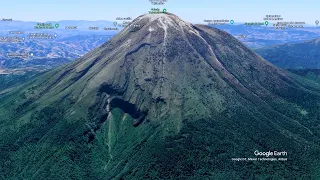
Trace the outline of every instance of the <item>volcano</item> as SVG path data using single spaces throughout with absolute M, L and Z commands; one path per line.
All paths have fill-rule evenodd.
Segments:
M 320 168 L 319 160 L 320 85 L 278 68 L 269 63 L 226 32 L 203 25 L 195 25 L 185 22 L 175 15 L 168 13 L 163 14 L 148 14 L 140 16 L 109 41 L 70 64 L 39 76 L 23 85 L 1 92 L 0 119 L 1 142 L 0 165 L 1 179 L 302 179 L 319 178 Z M 270 151 L 285 152 L 280 155 L 284 160 L 248 160 L 248 158 L 266 158 L 265 153 Z

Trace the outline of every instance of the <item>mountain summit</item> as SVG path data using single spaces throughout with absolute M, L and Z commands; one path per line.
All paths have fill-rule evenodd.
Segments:
M 304 178 L 315 177 L 320 167 L 317 161 L 319 149 L 319 119 L 320 85 L 310 84 L 270 64 L 226 32 L 202 25 L 195 25 L 185 22 L 175 15 L 169 14 L 149 14 L 140 16 L 111 40 L 72 63 L 44 74 L 23 86 L 2 94 L 0 107 L 1 131 L 1 171 L 5 179 L 129 179 L 213 179 Z M 255 150 L 264 151 L 288 151 L 288 161 L 266 162 L 236 162 L 231 159 L 240 157 L 255 158 Z

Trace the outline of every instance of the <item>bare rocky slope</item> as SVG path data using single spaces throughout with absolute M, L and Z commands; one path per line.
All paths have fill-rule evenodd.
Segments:
M 226 32 L 206 26 L 189 24 L 172 14 L 141 15 L 111 40 L 72 63 L 44 74 L 23 86 L 0 92 L 1 103 L 0 110 L 1 151 L 0 156 L 1 178 L 8 179 L 209 179 L 300 179 L 319 178 L 319 140 L 320 132 L 319 127 L 320 85 L 292 75 L 275 67 L 263 59 Z M 265 151 L 288 151 L 287 162 L 235 162 L 230 158 L 245 157 L 255 157 L 254 150 Z

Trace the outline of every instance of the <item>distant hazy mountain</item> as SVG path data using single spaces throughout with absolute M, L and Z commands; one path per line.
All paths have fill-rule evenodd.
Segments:
M 309 40 L 316 38 L 320 36 L 320 29 L 315 27 L 310 27 L 300 28 L 281 30 L 276 30 L 271 27 L 261 26 L 248 26 L 240 24 L 234 25 L 227 24 L 225 25 L 218 25 L 213 27 L 223 30 L 237 37 L 240 35 L 245 35 L 245 38 L 239 38 L 239 40 L 243 42 L 248 46 L 252 48 L 258 48 L 278 44 L 298 42 Z M 37 32 L 57 33 L 61 38 L 74 36 L 81 35 L 114 35 L 120 31 L 108 31 L 103 30 L 104 27 L 118 27 L 121 31 L 122 28 L 114 25 L 114 21 L 87 21 L 83 20 L 79 21 L 71 20 L 55 21 L 46 22 L 53 25 L 57 23 L 59 24 L 59 28 L 48 30 L 35 30 L 34 27 L 38 22 L 26 22 L 20 21 L 6 22 L 0 21 L 0 35 L 6 34 L 10 31 L 17 30 L 21 30 L 25 32 L 25 35 L 32 32 Z M 65 26 L 76 26 L 79 28 L 76 30 L 64 30 Z M 101 28 L 96 31 L 91 31 L 87 29 L 91 26 L 97 26 Z M 120 21 L 116 21 L 120 24 L 123 23 Z
M 320 69 L 320 39 L 315 39 L 313 40 L 301 43 L 293 44 L 286 44 L 274 46 L 258 49 L 255 51 L 259 54 L 264 58 L 277 66 L 282 68 L 293 69 Z
M 231 35 L 223 31 L 203 25 L 195 25 L 185 22 L 173 14 L 148 14 L 136 18 L 133 23 L 144 25 L 139 29 L 126 28 L 106 43 L 67 65 L 50 71 L 21 86 L 6 92 L 0 99 L 0 179 L 90 179 L 94 180 L 125 179 L 133 180 L 148 179 L 181 179 L 185 180 L 218 179 L 234 180 L 247 179 L 319 179 L 320 168 L 320 128 L 320 84 L 306 82 L 302 77 L 297 78 L 267 62 Z M 278 161 L 237 161 L 232 158 L 274 158 Z M 265 156 L 268 151 L 287 152 L 287 155 Z M 277 160 L 286 157 L 287 161 Z
M 47 29 L 35 29 L 34 26 L 36 26 L 38 22 L 32 22 L 14 21 L 10 22 L 0 21 L 0 37 L 14 36 L 15 37 L 24 38 L 24 41 L 16 43 L 12 43 L 0 42 L 0 67 L 5 68 L 21 68 L 34 68 L 37 69 L 54 67 L 61 64 L 63 62 L 70 62 L 70 61 L 80 57 L 91 50 L 108 41 L 112 37 L 119 31 L 108 30 L 104 30 L 104 28 L 115 28 L 114 23 L 109 21 L 81 21 L 63 20 L 65 21 L 49 22 L 44 22 L 53 24 L 51 25 L 59 24 L 59 28 Z M 53 39 L 30 39 L 29 37 L 30 33 L 43 33 L 52 35 L 56 34 L 58 36 Z M 7 57 L 8 53 L 24 53 L 33 54 L 29 58 L 24 58 L 25 62 L 18 58 Z M 77 26 L 77 30 L 68 30 L 64 28 L 67 26 Z M 99 30 L 89 30 L 89 27 L 99 27 Z M 21 31 L 23 34 L 10 34 L 15 31 Z M 36 64 L 38 66 L 32 67 L 32 64 Z M 120 30 L 123 28 L 121 27 L 116 27 Z M 57 59 L 57 62 L 53 61 Z M 12 69 L 8 70 L 12 72 Z M 64 61 L 68 59 L 69 61 Z
M 55 40 L 38 40 L 28 41 L 20 43 L 12 43 L 0 44 L 0 67 L 7 69 L 14 69 L 18 68 L 22 71 L 22 68 L 27 68 L 26 70 L 30 68 L 42 70 L 58 66 L 74 60 L 78 58 L 95 48 L 108 41 L 112 36 L 102 35 L 79 35 L 75 36 L 59 39 Z M 7 53 L 25 53 L 32 54 L 32 56 L 23 59 L 21 58 L 11 58 L 7 57 Z
M 7 36 L 23 38 L 25 39 L 25 41 L 14 43 L 0 42 L 0 59 L 4 59 L 7 52 L 28 52 L 33 53 L 34 57 L 31 58 L 52 58 L 50 57 L 59 58 L 77 58 L 105 42 L 117 33 L 118 31 L 103 30 L 104 27 L 113 28 L 116 26 L 111 21 L 70 21 L 46 22 L 47 23 L 51 23 L 52 25 L 59 24 L 59 28 L 47 29 L 34 29 L 38 22 L 32 22 L 14 21 L 10 22 L 0 21 L 0 37 L 9 37 Z M 30 33 L 40 33 L 49 34 L 52 36 L 57 35 L 57 37 L 50 39 L 33 39 L 29 37 Z M 77 30 L 69 30 L 64 28 L 67 26 L 77 26 Z M 99 30 L 89 30 L 89 27 L 99 27 Z M 16 32 L 21 30 L 22 34 L 12 34 L 12 32 Z M 120 31 L 123 28 L 118 27 Z
M 274 45 L 288 43 L 292 43 L 301 42 L 313 39 L 320 37 L 320 29 L 315 27 L 295 28 L 288 29 L 284 30 L 279 30 L 272 28 L 274 27 L 258 26 L 234 25 L 218 25 L 213 27 L 223 30 L 233 35 L 246 45 L 251 48 L 259 48 Z
M 80 57 L 86 53 L 107 41 L 120 31 L 109 31 L 103 30 L 104 27 L 118 27 L 121 31 L 122 28 L 117 26 L 111 21 L 80 21 L 66 20 L 55 22 L 53 21 L 45 23 L 51 23 L 52 25 L 59 24 L 59 28 L 49 29 L 34 29 L 34 27 L 39 22 L 30 22 L 16 21 L 8 22 L 0 21 L 0 36 L 12 36 L 25 37 L 25 41 L 21 43 L 0 43 L 0 65 L 10 64 L 11 67 L 15 66 L 16 68 L 34 68 L 37 69 L 45 67 L 45 69 L 59 65 L 63 62 L 69 62 L 60 60 L 65 59 L 73 60 Z M 255 48 L 268 46 L 278 44 L 298 42 L 312 39 L 319 36 L 320 31 L 315 28 L 309 27 L 298 29 L 276 30 L 269 27 L 259 26 L 231 25 L 222 25 L 213 27 L 224 30 L 236 37 L 250 48 Z M 58 34 L 57 38 L 49 40 L 28 39 L 29 33 L 41 33 Z M 34 54 L 33 56 L 26 59 L 27 62 L 18 61 L 14 59 L 6 57 L 6 54 L 14 52 L 21 53 L 25 52 Z M 64 26 L 77 26 L 78 30 L 66 30 Z M 9 31 L 22 31 L 24 34 L 16 35 L 10 34 Z M 99 30 L 89 30 L 88 27 L 99 27 Z M 50 58 L 58 60 L 55 64 Z M 2 66 L 2 68 L 9 68 L 9 66 Z M 38 64 L 37 66 L 32 67 L 32 64 Z M 33 60 L 38 61 L 34 63 L 30 62 Z M 44 63 L 39 66 L 39 62 Z M 122 21 L 118 21 L 119 25 Z M 19 63 L 15 65 L 12 63 Z
M 20 35 L 22 36 L 26 36 L 30 33 L 35 33 L 39 32 L 44 33 L 56 33 L 61 37 L 66 37 L 80 35 L 113 35 L 117 33 L 118 31 L 103 30 L 106 27 L 112 28 L 116 27 L 113 23 L 112 21 L 87 21 L 83 20 L 79 21 L 75 20 L 64 20 L 62 21 L 37 22 L 11 21 L 13 22 L 7 21 L 0 21 L 0 35 L 8 35 L 10 31 L 21 31 L 25 34 Z M 53 27 L 55 24 L 59 24 L 59 28 L 47 29 L 37 29 L 33 28 L 38 24 L 36 23 L 51 23 Z M 77 26 L 77 30 L 68 30 L 64 28 L 67 26 Z M 99 29 L 97 30 L 89 30 L 89 27 L 99 27 Z M 119 27 L 118 27 L 120 31 L 123 28 Z
M 60 39 L 52 40 L 26 40 L 25 42 L 17 43 L 0 43 L 0 59 L 12 59 L 7 57 L 7 53 L 22 53 L 26 52 L 30 54 L 31 53 L 34 55 L 28 59 L 51 58 L 70 58 L 72 59 L 80 57 L 84 54 L 104 43 L 109 40 L 113 36 L 93 35 L 80 35 Z

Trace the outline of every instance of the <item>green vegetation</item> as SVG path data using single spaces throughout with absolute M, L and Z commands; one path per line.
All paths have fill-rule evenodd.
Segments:
M 290 44 L 285 44 L 268 47 L 258 49 L 254 50 L 265 59 L 277 66 L 282 68 L 291 69 L 309 69 L 311 68 L 316 69 L 320 69 L 320 39 L 316 39 L 302 43 Z
M 0 93 L 3 90 L 16 85 L 25 83 L 27 81 L 37 75 L 37 73 L 35 72 L 25 72 L 27 73 L 19 74 L 0 74 Z
M 240 107 L 230 107 L 211 118 L 190 119 L 183 122 L 182 127 L 178 134 L 167 136 L 161 123 L 147 120 L 137 127 L 133 126 L 133 118 L 118 108 L 113 109 L 110 115 L 106 117 L 100 107 L 101 98 L 84 98 L 76 104 L 72 94 L 56 96 L 53 104 L 49 98 L 44 101 L 34 98 L 40 94 L 40 88 L 34 88 L 34 84 L 28 84 L 1 98 L 0 114 L 7 116 L 1 116 L 1 142 L 0 165 L 1 179 L 140 179 L 144 178 L 155 179 L 200 179 L 204 178 L 215 179 L 304 179 L 315 178 L 318 171 L 314 166 L 318 166 L 319 141 L 314 137 L 319 137 L 320 133 L 318 126 L 319 113 L 318 109 L 319 95 L 298 89 L 290 88 L 276 93 L 285 99 L 266 100 L 271 108 L 256 107 L 244 99 L 239 98 Z M 231 157 L 254 157 L 252 152 L 257 149 L 261 150 L 288 150 L 288 162 L 232 162 Z M 50 72 L 36 79 L 37 83 L 47 80 L 45 76 L 50 76 Z M 308 114 L 299 114 L 297 108 L 305 110 Z M 163 122 L 172 121 L 176 123 L 177 119 L 168 119 Z M 313 136 L 308 133 L 307 127 L 312 132 Z M 304 126 L 298 125 L 293 121 L 297 121 Z M 199 102 L 197 98 L 189 101 Z M 84 109 L 89 110 L 86 117 Z M 190 102 L 185 106 L 193 106 Z M 194 106 L 193 113 L 197 112 Z

